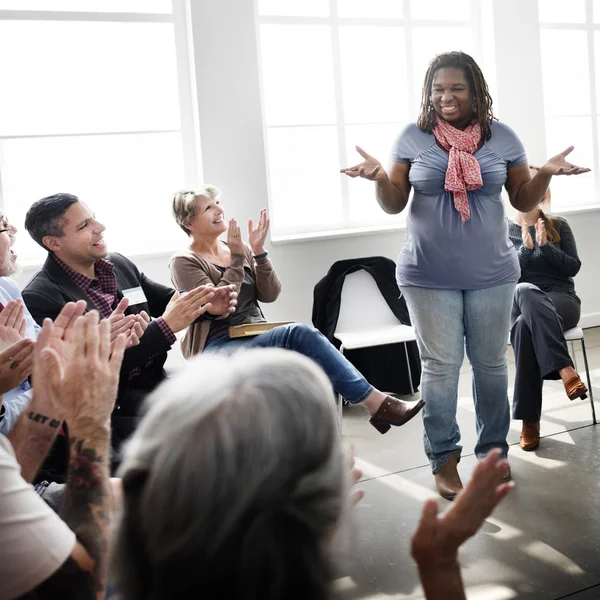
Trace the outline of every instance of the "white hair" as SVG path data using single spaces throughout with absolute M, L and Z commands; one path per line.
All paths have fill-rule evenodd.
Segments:
M 203 197 L 209 200 L 209 201 L 219 197 L 221 193 L 218 187 L 208 184 L 203 184 L 196 188 L 180 190 L 173 195 L 172 200 L 172 213 L 177 223 L 186 234 L 190 236 L 190 232 L 186 226 L 196 217 L 196 201 L 199 197 Z
M 166 381 L 149 398 L 145 417 L 125 448 L 120 474 L 123 478 L 124 508 L 114 564 L 124 600 L 194 597 L 266 600 L 324 600 L 329 597 L 331 572 L 327 541 L 337 526 L 348 501 L 348 469 L 341 446 L 330 383 L 319 367 L 307 358 L 287 350 L 261 349 L 238 353 L 232 357 L 205 355 L 192 359 L 176 376 Z

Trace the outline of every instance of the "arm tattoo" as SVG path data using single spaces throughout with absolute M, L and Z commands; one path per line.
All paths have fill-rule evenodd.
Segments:
M 28 412 L 28 418 L 33 421 L 42 424 L 46 424 L 50 427 L 55 429 L 59 427 L 62 421 L 51 418 L 42 414 L 33 412 Z
M 70 462 L 68 478 L 60 514 L 63 519 L 74 532 L 94 563 L 91 580 L 95 587 L 94 594 L 102 595 L 104 589 L 108 547 L 110 493 L 108 489 L 108 443 L 105 444 L 106 455 L 102 456 L 97 450 L 98 445 L 91 439 L 80 439 L 73 437 L 70 440 Z

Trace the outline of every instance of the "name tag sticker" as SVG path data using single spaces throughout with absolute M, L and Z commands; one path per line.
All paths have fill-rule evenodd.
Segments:
M 147 299 L 143 290 L 142 287 L 137 287 L 128 289 L 122 291 L 124 297 L 128 298 L 130 306 L 139 304 L 143 303 L 147 303 Z

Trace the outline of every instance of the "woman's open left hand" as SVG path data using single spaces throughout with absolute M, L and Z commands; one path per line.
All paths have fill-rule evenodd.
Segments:
M 580 167 L 566 161 L 565 158 L 567 156 L 574 150 L 574 146 L 570 146 L 562 152 L 551 158 L 543 166 L 540 170 L 552 176 L 561 175 L 577 175 L 589 172 L 589 168 Z
M 264 247 L 270 224 L 270 219 L 268 219 L 266 209 L 262 209 L 259 218 L 256 228 L 254 228 L 253 220 L 251 218 L 248 222 L 248 239 L 254 255 L 259 255 L 264 253 Z

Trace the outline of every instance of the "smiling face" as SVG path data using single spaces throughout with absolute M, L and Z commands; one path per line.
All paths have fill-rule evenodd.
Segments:
M 14 274 L 17 270 L 17 256 L 12 249 L 15 239 L 16 228 L 10 224 L 6 216 L 2 216 L 0 219 L 0 276 L 4 277 Z
M 64 220 L 63 236 L 46 236 L 43 241 L 46 246 L 55 253 L 58 258 L 69 265 L 78 265 L 93 264 L 98 260 L 107 256 L 108 252 L 106 245 L 103 239 L 104 226 L 96 220 L 94 215 L 85 203 L 75 202 L 65 212 L 62 216 Z
M 473 95 L 467 77 L 463 70 L 452 67 L 438 69 L 434 76 L 431 93 L 431 100 L 435 111 L 437 115 L 458 129 L 464 129 L 474 119 L 473 104 Z
M 227 230 L 227 225 L 223 208 L 218 197 L 210 199 L 204 196 L 197 196 L 195 202 L 195 217 L 185 225 L 195 239 L 202 238 L 216 238 Z

